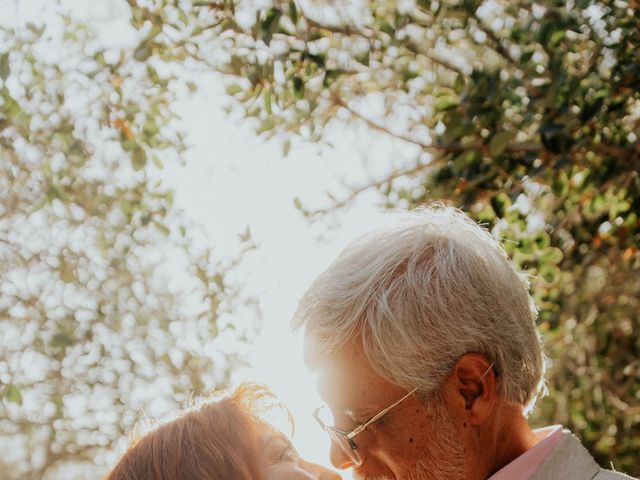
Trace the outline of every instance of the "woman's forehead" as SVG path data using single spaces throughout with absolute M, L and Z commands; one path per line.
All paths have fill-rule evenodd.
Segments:
M 266 423 L 260 422 L 258 426 L 258 434 L 261 444 L 263 448 L 267 448 L 271 445 L 276 444 L 281 444 L 283 443 L 290 444 L 289 438 L 282 432 L 278 430 L 274 427 Z

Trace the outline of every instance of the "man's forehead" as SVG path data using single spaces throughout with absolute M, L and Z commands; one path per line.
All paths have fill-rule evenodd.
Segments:
M 363 354 L 356 351 L 341 351 L 334 355 L 318 368 L 316 382 L 319 394 L 324 401 L 333 408 L 341 410 L 349 409 L 356 405 L 362 405 L 372 402 L 385 389 L 387 382 L 374 372 Z

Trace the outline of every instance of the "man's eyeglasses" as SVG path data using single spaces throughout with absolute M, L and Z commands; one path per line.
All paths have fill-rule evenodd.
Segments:
M 361 433 L 369 426 L 378 420 L 403 401 L 418 390 L 418 386 L 407 393 L 406 395 L 365 422 L 360 424 L 351 430 L 343 430 L 328 424 L 321 417 L 321 413 L 326 407 L 322 406 L 314 410 L 313 415 L 323 430 L 327 432 L 333 442 L 335 442 L 354 464 L 356 466 L 362 465 L 362 460 L 357 450 L 357 446 L 353 439 L 356 436 Z M 495 360 L 480 377 L 483 378 L 495 365 Z
M 322 406 L 314 410 L 313 415 L 316 420 L 320 425 L 323 430 L 327 432 L 333 442 L 335 442 L 351 460 L 355 466 L 360 466 L 362 462 L 355 443 L 353 439 L 368 427 L 386 414 L 392 409 L 418 390 L 417 386 L 400 399 L 365 422 L 360 424 L 351 430 L 343 430 L 328 424 L 321 418 L 321 411 L 327 407 Z

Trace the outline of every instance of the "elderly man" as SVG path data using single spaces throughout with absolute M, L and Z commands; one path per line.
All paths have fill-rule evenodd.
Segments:
M 303 295 L 293 325 L 304 330 L 306 363 L 318 373 L 318 387 L 326 406 L 313 413 L 332 439 L 331 459 L 336 468 L 353 468 L 356 478 L 364 480 L 455 480 L 560 479 L 601 480 L 630 477 L 601 469 L 577 439 L 559 425 L 533 431 L 525 418 L 543 387 L 544 361 L 535 327 L 536 311 L 525 276 L 516 272 L 500 245 L 483 229 L 458 210 L 437 205 L 400 216 L 397 224 L 369 232 L 349 246 Z

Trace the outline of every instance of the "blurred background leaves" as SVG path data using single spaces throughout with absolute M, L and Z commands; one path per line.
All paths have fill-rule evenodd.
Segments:
M 329 142 L 329 127 L 353 129 L 365 124 L 374 134 L 387 135 L 416 148 L 416 162 L 332 197 L 331 208 L 306 208 L 303 198 L 295 204 L 312 222 L 348 205 L 365 190 L 378 190 L 381 203 L 391 208 L 409 208 L 439 199 L 466 210 L 502 240 L 514 261 L 531 276 L 533 294 L 540 308 L 539 325 L 549 358 L 548 393 L 530 417 L 536 426 L 559 422 L 579 435 L 601 464 L 638 476 L 640 443 L 640 251 L 640 195 L 640 11 L 636 1 L 519 2 L 461 0 L 400 2 L 274 1 L 264 9 L 230 1 L 208 2 L 192 21 L 209 23 L 209 27 L 179 28 L 190 37 L 180 43 L 186 55 L 228 76 L 227 95 L 263 138 L 279 137 L 286 156 L 294 142 Z M 182 3 L 148 2 L 133 9 L 167 19 Z M 217 55 L 205 47 L 216 41 Z
M 143 410 L 154 416 L 176 409 L 192 396 L 226 383 L 230 371 L 242 361 L 234 351 L 217 346 L 232 341 L 239 345 L 254 335 L 255 325 L 231 324 L 228 312 L 256 306 L 254 300 L 245 298 L 225 278 L 241 258 L 217 258 L 197 227 L 173 205 L 173 192 L 161 186 L 157 173 L 164 162 L 177 162 L 185 148 L 172 108 L 179 80 L 172 75 L 159 73 L 141 52 L 118 48 L 103 49 L 90 28 L 62 15 L 42 26 L 0 30 L 0 287 L 0 448 L 2 452 L 1 478 L 96 478 L 105 472 L 104 455 L 115 450 L 115 442 L 126 437 Z M 251 236 L 246 235 L 241 250 L 252 248 Z
M 208 340 L 225 331 L 217 313 L 237 308 L 241 292 L 224 287 L 225 273 L 237 263 L 215 258 L 209 250 L 191 248 L 194 229 L 172 205 L 172 193 L 155 185 L 153 172 L 179 157 L 184 145 L 171 108 L 175 93 L 197 87 L 171 73 L 184 68 L 224 74 L 230 112 L 242 115 L 261 137 L 281 142 L 283 156 L 300 143 L 331 144 L 330 129 L 356 130 L 363 127 L 415 149 L 414 162 L 400 166 L 390 157 L 386 174 L 330 194 L 328 207 L 315 208 L 296 198 L 298 210 L 314 223 L 348 207 L 365 192 L 376 191 L 381 206 L 406 209 L 438 199 L 464 209 L 501 239 L 513 261 L 530 274 L 549 361 L 548 393 L 530 417 L 535 426 L 559 422 L 576 433 L 601 464 L 639 477 L 640 425 L 640 237 L 638 215 L 640 208 L 640 11 L 636 1 L 510 2 L 496 0 L 348 2 L 274 1 L 262 6 L 232 1 L 128 0 L 132 26 L 140 37 L 136 47 L 104 51 L 92 40 L 90 28 L 68 21 L 62 30 L 63 57 L 47 61 L 37 51 L 51 33 L 36 24 L 19 31 L 3 31 L 1 58 L 0 146 L 2 211 L 0 217 L 2 357 L 0 363 L 3 401 L 2 442 L 24 442 L 32 457 L 3 458 L 13 476 L 54 475 L 57 462 L 90 461 L 105 450 L 151 400 L 130 398 L 134 384 L 165 380 L 166 402 L 180 401 L 180 396 L 222 382 L 236 360 L 227 357 L 215 363 L 173 343 L 177 329 L 193 332 L 195 351 L 207 351 Z M 183 262 L 188 295 L 168 289 L 163 276 L 163 252 L 169 244 Z M 104 405 L 91 401 L 84 407 L 96 423 L 78 426 L 68 414 L 70 402 L 106 397 Z M 202 316 L 194 319 L 183 301 L 194 297 Z

